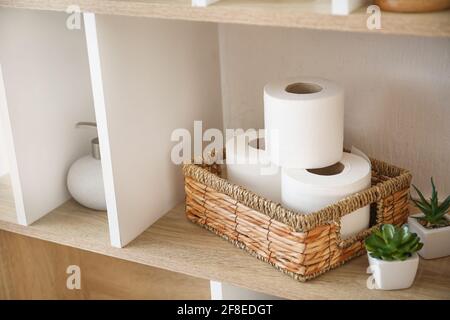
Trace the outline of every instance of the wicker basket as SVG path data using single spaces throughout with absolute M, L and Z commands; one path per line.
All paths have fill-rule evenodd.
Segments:
M 258 258 L 272 265 L 279 270 L 300 281 L 304 281 L 314 278 L 327 271 L 337 267 L 349 260 L 365 253 L 363 242 L 373 229 L 384 223 L 404 224 L 409 214 L 408 199 L 411 176 L 408 171 L 371 158 L 372 166 L 372 187 L 309 215 L 300 214 L 284 208 L 279 204 L 262 197 L 238 185 L 234 185 L 221 177 L 221 166 L 214 163 L 201 165 L 187 164 L 183 166 L 185 178 L 186 202 L 186 214 L 189 220 L 219 235 Z M 352 237 L 342 240 L 340 236 L 340 217 L 371 204 L 372 227 Z

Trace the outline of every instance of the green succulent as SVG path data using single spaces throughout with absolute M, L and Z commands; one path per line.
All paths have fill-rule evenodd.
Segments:
M 420 242 L 420 238 L 414 233 L 410 232 L 407 225 L 403 225 L 402 227 L 397 227 L 391 224 L 383 224 L 381 228 L 374 231 L 365 241 L 365 246 L 371 257 L 382 260 L 389 261 L 394 261 L 398 260 L 403 261 L 410 257 L 414 253 L 418 251 L 423 247 L 423 243 Z
M 432 193 L 431 197 L 428 201 L 416 186 L 413 186 L 419 196 L 420 200 L 416 200 L 412 199 L 415 205 L 421 210 L 424 215 L 423 217 L 416 217 L 424 226 L 430 228 L 444 227 L 450 224 L 448 220 L 444 216 L 449 212 L 450 206 L 450 194 L 439 206 L 438 199 L 438 194 L 432 177 L 431 179 L 432 189 Z

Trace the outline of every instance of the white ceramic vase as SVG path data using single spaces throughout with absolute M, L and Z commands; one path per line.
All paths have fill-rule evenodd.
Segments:
M 419 258 L 416 252 L 411 257 L 403 261 L 386 261 L 373 258 L 368 253 L 369 265 L 368 272 L 371 273 L 375 283 L 375 289 L 386 290 L 408 289 L 413 284 L 417 271 L 419 263 Z
M 70 193 L 75 200 L 84 206 L 96 210 L 106 211 L 106 204 L 103 180 L 102 171 L 101 160 L 96 159 L 90 155 L 88 155 L 76 161 L 71 167 L 68 174 L 67 185 Z
M 68 189 L 73 198 L 82 205 L 88 208 L 101 211 L 105 211 L 107 210 L 102 171 L 101 157 L 98 137 L 91 140 L 91 155 L 83 157 L 74 162 L 68 172 L 67 183 Z M 96 123 L 92 122 L 80 122 L 76 124 L 76 128 L 83 127 L 96 127 Z
M 420 215 L 416 215 L 408 218 L 408 222 L 409 228 L 412 232 L 417 233 L 421 240 L 424 244 L 421 250 L 417 253 L 425 259 L 432 259 L 444 257 L 450 255 L 450 226 L 434 229 L 428 229 L 421 225 L 414 217 L 420 217 Z

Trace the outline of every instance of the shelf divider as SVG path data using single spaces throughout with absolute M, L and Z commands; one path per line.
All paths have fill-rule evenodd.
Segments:
M 85 33 L 89 63 L 93 96 L 100 147 L 103 177 L 107 207 L 109 229 L 111 245 L 115 247 L 122 247 L 122 243 L 120 233 L 115 193 L 112 163 L 106 111 L 103 84 L 100 56 L 98 45 L 97 31 L 95 14 L 91 13 L 83 13 L 84 19 Z
M 20 183 L 15 148 L 13 143 L 11 126 L 7 102 L 2 69 L 2 65 L 0 63 L 0 127 L 3 145 L 1 151 L 7 153 L 2 156 L 7 164 L 7 172 L 4 172 L 0 178 L 0 188 L 2 192 L 0 196 L 0 201 L 2 201 L 0 207 L 4 207 L 5 212 L 4 214 L 9 218 L 14 212 L 15 218 L 13 220 L 23 225 L 26 225 L 26 218 L 22 190 Z M 14 210 L 10 204 L 10 203 L 14 201 L 15 207 Z
M 111 244 L 115 247 L 124 247 L 172 208 L 184 199 L 183 177 L 180 166 L 171 162 L 171 149 L 177 143 L 170 140 L 174 129 L 186 129 L 192 132 L 194 120 L 203 120 L 204 128 L 222 128 L 220 69 L 217 25 L 180 21 L 169 21 L 128 17 L 99 15 L 85 13 L 84 18 L 92 85 L 100 145 L 107 202 Z

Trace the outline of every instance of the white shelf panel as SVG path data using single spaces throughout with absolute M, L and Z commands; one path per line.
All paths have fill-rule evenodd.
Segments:
M 142 19 L 114 16 L 96 16 L 88 13 L 85 17 L 91 67 L 92 86 L 94 93 L 106 189 L 108 197 L 108 210 L 112 245 L 116 247 L 125 246 L 184 198 L 183 179 L 180 167 L 171 162 L 170 153 L 175 143 L 170 140 L 173 130 L 180 128 L 192 129 L 194 120 L 203 120 L 204 129 L 209 127 L 222 128 L 219 59 L 217 36 L 217 26 L 199 23 Z

